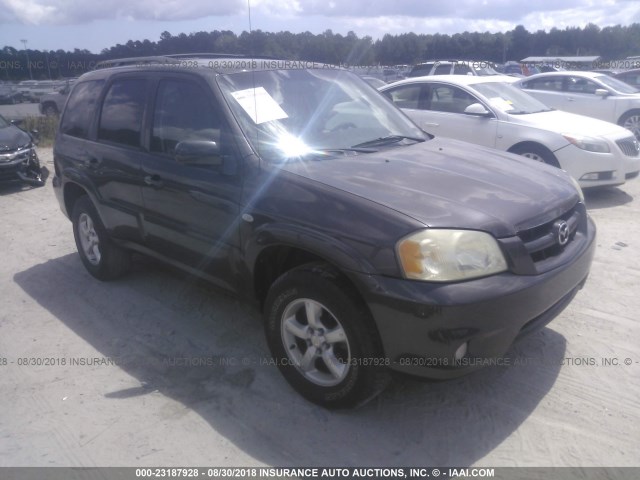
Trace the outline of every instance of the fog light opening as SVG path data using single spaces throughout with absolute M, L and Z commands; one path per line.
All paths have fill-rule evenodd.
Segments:
M 605 171 L 603 172 L 593 172 L 585 174 L 580 177 L 580 180 L 585 181 L 611 180 L 617 178 L 617 171 Z
M 466 355 L 468 347 L 468 342 L 465 342 L 457 349 L 454 355 L 455 356 L 455 360 L 458 361 L 462 359 Z

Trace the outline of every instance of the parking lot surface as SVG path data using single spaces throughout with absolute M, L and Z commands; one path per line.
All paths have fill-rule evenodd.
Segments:
M 597 251 L 590 278 L 571 305 L 545 329 L 517 343 L 500 363 L 463 378 L 445 382 L 426 382 L 398 376 L 386 392 L 358 410 L 329 412 L 305 401 L 292 390 L 270 362 L 259 313 L 201 281 L 139 256 L 131 273 L 120 281 L 101 283 L 88 275 L 77 256 L 70 223 L 60 211 L 49 181 L 44 188 L 0 187 L 0 398 L 0 466 L 437 466 L 640 466 L 640 417 L 640 181 L 587 194 L 587 205 L 598 226 Z M 52 172 L 51 150 L 40 151 L 41 158 Z

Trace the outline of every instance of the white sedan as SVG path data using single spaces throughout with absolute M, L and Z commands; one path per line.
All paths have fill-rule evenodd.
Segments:
M 640 141 L 640 92 L 633 86 L 605 74 L 593 72 L 566 71 L 538 74 L 522 79 L 514 84 L 547 105 L 557 109 L 596 118 L 618 124 L 630 130 Z
M 552 109 L 510 84 L 515 80 L 511 77 L 487 77 L 446 75 L 434 77 L 416 77 L 394 83 L 378 89 L 424 130 L 435 135 L 450 137 L 519 154 L 566 170 L 585 188 L 623 184 L 628 179 L 638 176 L 640 169 L 640 147 L 635 137 L 623 128 L 611 123 Z

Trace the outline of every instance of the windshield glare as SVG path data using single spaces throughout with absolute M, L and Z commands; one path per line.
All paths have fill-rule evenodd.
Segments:
M 596 76 L 596 79 L 605 85 L 620 93 L 626 94 L 639 93 L 639 90 L 632 86 L 618 79 L 611 77 L 607 75 Z
M 346 150 L 363 143 L 390 136 L 413 137 L 420 140 L 427 139 L 427 135 L 395 108 L 381 95 L 352 73 L 334 70 L 299 70 L 250 71 L 230 74 L 219 77 L 218 82 L 230 106 L 249 140 L 262 156 L 268 160 L 275 161 L 317 153 Z
M 486 98 L 489 104 L 494 108 L 503 112 L 511 114 L 527 114 L 550 110 L 547 106 L 525 92 L 507 83 L 495 82 L 489 83 L 480 83 L 472 85 L 471 87 Z

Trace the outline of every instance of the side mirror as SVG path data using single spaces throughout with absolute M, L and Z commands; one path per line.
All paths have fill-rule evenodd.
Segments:
M 605 89 L 600 88 L 595 90 L 595 94 L 603 98 L 606 98 L 610 93 L 609 91 Z
M 11 125 L 18 126 L 22 125 L 24 123 L 24 119 L 13 119 L 10 121 Z
M 188 140 L 177 143 L 174 153 L 174 157 L 177 162 L 185 165 L 198 166 L 208 166 L 219 167 L 223 165 L 223 158 L 221 154 L 219 146 L 216 142 L 207 140 Z
M 482 104 L 478 103 L 474 103 L 465 108 L 464 114 L 475 116 L 484 117 L 488 117 L 492 115 Z

